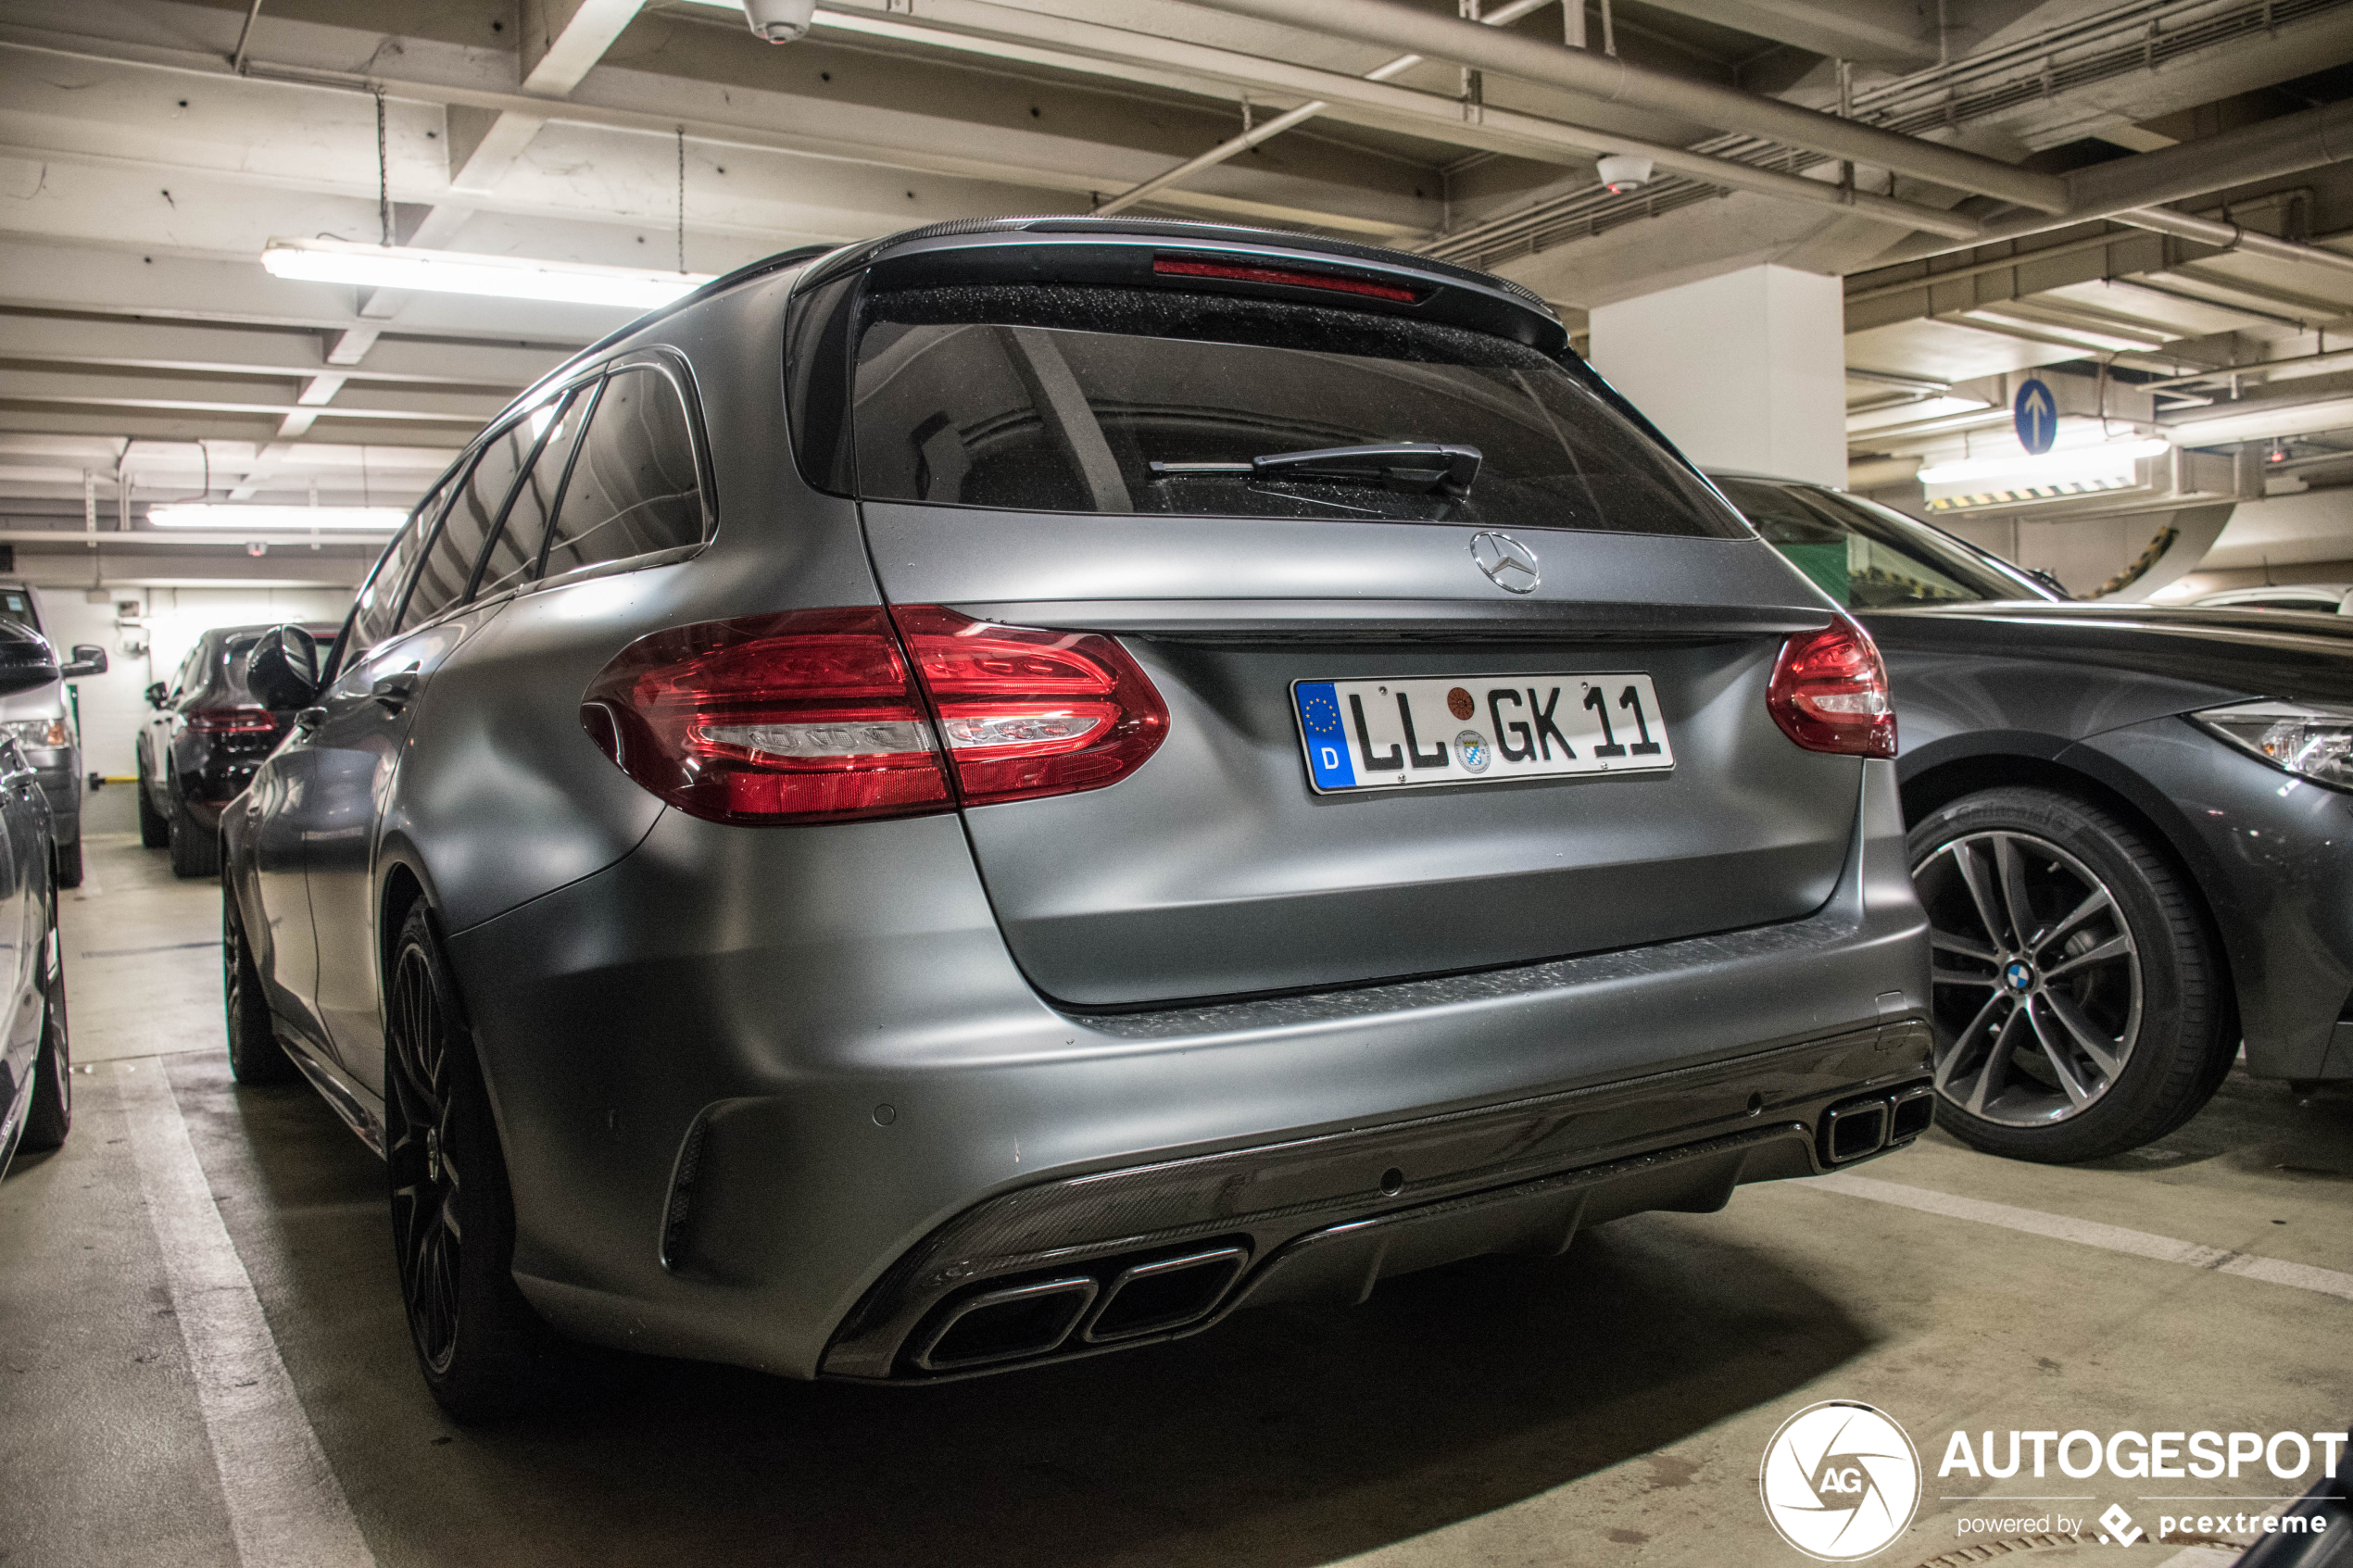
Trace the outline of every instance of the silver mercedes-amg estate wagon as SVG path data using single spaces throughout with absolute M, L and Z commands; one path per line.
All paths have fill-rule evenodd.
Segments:
M 427 1382 L 460 1415 L 523 1398 L 560 1336 L 813 1376 L 925 1381 L 1083 1356 L 1201 1331 L 1248 1304 L 1361 1298 L 1380 1277 L 1486 1252 L 1558 1253 L 1581 1227 L 1642 1210 L 1715 1210 L 1740 1183 L 1815 1173 L 1908 1142 L 1929 1121 L 1926 930 L 1906 873 L 1886 682 L 1876 649 L 1575 357 L 1542 302 L 1483 273 L 1351 245 L 1195 224 L 1051 219 L 969 222 L 748 267 L 590 348 L 524 395 L 468 449 L 387 549 L 331 648 L 289 627 L 264 638 L 251 678 L 300 719 L 224 818 L 224 947 L 232 1060 L 241 1080 L 302 1073 L 387 1160 L 400 1281 Z

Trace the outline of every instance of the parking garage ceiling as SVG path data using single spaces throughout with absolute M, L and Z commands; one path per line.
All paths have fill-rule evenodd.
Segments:
M 1504 272 L 1553 299 L 1574 328 L 1591 305 L 1759 259 L 1847 276 L 1850 432 L 1860 481 L 1896 485 L 2007 418 L 2007 377 L 2032 368 L 2090 378 L 2096 414 L 2186 426 L 2213 452 L 2253 442 L 2280 471 L 2353 479 L 2353 245 L 2352 107 L 2353 0 L 826 0 L 801 42 L 766 44 L 733 7 L 699 0 L 16 0 L 0 21 L 0 540 L 64 573 L 348 581 L 373 546 L 295 526 L 260 540 L 170 535 L 148 521 L 156 504 L 195 498 L 298 507 L 407 504 L 507 398 L 628 309 L 286 280 L 259 265 L 271 238 L 330 240 L 711 275 L 774 251 L 974 216 L 1112 210 L 1309 231 L 1426 252 Z M 1612 152 L 1650 158 L 1649 182 L 1612 192 L 1595 169 Z

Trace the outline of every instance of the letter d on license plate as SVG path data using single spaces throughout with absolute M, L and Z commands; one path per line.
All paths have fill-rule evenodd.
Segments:
M 1674 767 L 1671 746 L 1650 675 L 1639 672 L 1545 675 L 1497 675 L 1378 680 L 1294 682 L 1292 695 L 1312 785 L 1318 794 L 1408 785 L 1484 784 L 1535 777 L 1667 771 Z

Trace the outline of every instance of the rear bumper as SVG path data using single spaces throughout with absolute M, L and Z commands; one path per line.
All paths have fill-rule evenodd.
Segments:
M 1137 1236 L 1190 1244 L 1201 1223 L 1240 1225 L 1248 1271 L 1214 1311 L 1309 1277 L 1283 1251 L 1330 1229 L 1586 1173 L 1584 1221 L 1642 1207 L 1714 1207 L 1734 1183 L 1812 1170 L 1804 1149 L 1825 1107 L 1919 1077 L 1926 1035 L 1906 1025 L 1926 1007 L 1926 929 L 1909 885 L 1892 765 L 1865 763 L 1856 837 L 1834 896 L 1812 916 L 1784 924 L 1495 972 L 1255 1002 L 1111 1017 L 1074 1017 L 1044 1003 L 1009 958 L 952 817 L 792 830 L 730 830 L 667 812 L 637 850 L 613 866 L 449 938 L 498 1111 L 516 1199 L 518 1279 L 540 1311 L 581 1337 L 807 1375 L 902 1374 L 908 1335 L 975 1277 L 916 1286 L 941 1238 L 1065 1185 L 1213 1159 L 1258 1196 L 1214 1213 L 1073 1230 L 1046 1243 L 1105 1261 Z M 1365 1142 L 1296 1189 L 1285 1185 L 1302 1145 L 1365 1136 L 1439 1142 L 1414 1158 Z M 1410 1255 L 1434 1261 L 1481 1231 L 1418 1223 Z M 1029 1252 L 965 1252 L 993 1281 L 1026 1275 Z M 1527 1223 L 1566 1240 L 1555 1214 Z
M 1712 1065 L 1499 1107 L 1028 1186 L 965 1211 L 912 1250 L 874 1287 L 837 1335 L 821 1365 L 824 1376 L 935 1379 L 1093 1354 L 1200 1332 L 1240 1307 L 1295 1301 L 1360 1302 L 1380 1279 L 1485 1253 L 1560 1254 L 1580 1227 L 1643 1210 L 1717 1211 L 1742 1183 L 1819 1173 L 1905 1146 L 1928 1125 L 1928 1027 L 1909 1020 Z M 693 1264 L 696 1228 L 691 1200 L 676 1206 L 667 1240 L 673 1263 Z M 1872 1114 L 1869 1135 L 1833 1147 L 1824 1119 Z M 709 1127 L 704 1148 L 749 1130 L 730 1119 Z M 1050 1292 L 1064 1303 L 1062 1321 L 1033 1305 Z

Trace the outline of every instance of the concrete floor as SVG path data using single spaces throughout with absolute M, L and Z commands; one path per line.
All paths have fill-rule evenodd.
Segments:
M 1263 1310 L 1189 1342 L 933 1390 L 809 1386 L 697 1364 L 621 1361 L 586 1375 L 566 1407 L 496 1430 L 462 1430 L 441 1417 L 414 1374 L 396 1298 L 380 1165 L 308 1087 L 237 1089 L 220 1052 L 215 888 L 172 882 L 160 852 L 139 849 L 122 789 L 93 799 L 88 884 L 64 908 L 79 1097 L 74 1135 L 57 1155 L 21 1158 L 0 1188 L 0 1564 L 307 1563 L 1312 1564 L 1801 1563 L 1763 1519 L 1756 1480 L 1765 1442 L 1789 1414 L 1825 1398 L 1870 1401 L 1906 1425 L 1927 1466 L 1918 1520 L 1877 1562 L 1891 1567 L 1963 1562 L 1964 1520 L 2122 1506 L 2148 1531 L 2185 1496 L 2259 1513 L 2303 1489 L 2296 1482 L 1977 1481 L 1934 1474 L 1953 1429 L 2343 1431 L 2353 1400 L 2353 1097 L 2311 1102 L 2239 1075 L 2179 1135 L 2104 1166 L 2051 1170 L 1979 1157 L 1939 1135 L 1852 1179 L 1743 1188 L 1722 1214 L 1636 1216 L 1581 1236 L 1562 1261 L 1478 1263 L 1390 1282 L 1355 1311 Z M 2232 1554 L 2180 1534 L 2118 1562 L 2221 1563 Z M 2082 1544 L 2016 1541 L 2044 1562 L 2108 1555 L 2085 1529 Z M 273 1533 L 279 1505 L 324 1527 L 326 1548 Z M 221 1243 L 162 1249 L 192 1223 Z

